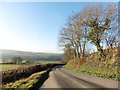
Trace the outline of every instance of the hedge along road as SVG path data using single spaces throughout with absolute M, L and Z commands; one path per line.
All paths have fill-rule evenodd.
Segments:
M 81 73 L 77 73 L 73 71 L 65 69 L 63 66 L 59 65 L 60 66 L 57 66 L 50 72 L 49 77 L 43 84 L 40 88 L 40 89 L 49 88 L 88 88 L 90 89 L 91 87 L 91 90 L 94 88 L 102 88 L 102 90 L 106 90 L 111 88 L 117 88 L 118 90 L 118 81 L 113 80 L 105 79 L 98 77 L 92 76 L 87 74 Z M 112 89 L 114 90 L 116 89 Z
M 0 71 L 0 89 L 2 86 L 2 73 Z

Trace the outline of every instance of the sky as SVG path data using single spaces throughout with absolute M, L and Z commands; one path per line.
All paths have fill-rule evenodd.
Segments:
M 24 51 L 37 52 L 57 53 L 59 53 L 62 51 L 59 48 L 57 43 L 58 41 L 59 32 L 66 22 L 67 18 L 73 13 L 71 12 L 77 12 L 81 10 L 84 6 L 94 4 L 96 3 L 88 2 L 85 3 L 81 2 L 72 3 L 68 2 L 45 2 L 1 2 L 0 5 L 0 49 L 7 49 Z
M 119 2 L 119 0 L 0 0 L 0 1 L 5 2 Z

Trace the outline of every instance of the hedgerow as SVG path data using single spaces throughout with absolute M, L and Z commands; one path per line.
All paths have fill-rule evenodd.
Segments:
M 16 88 L 16 90 L 19 88 L 30 89 L 30 88 L 34 88 L 34 87 L 38 82 L 38 81 L 42 79 L 42 76 L 46 74 L 49 70 L 50 69 L 39 72 L 33 74 L 27 78 L 21 79 L 17 81 L 5 84 L 4 86 L 3 84 L 3 88 L 12 88 L 10 89 L 14 88 L 12 89 Z
M 16 80 L 18 80 L 22 78 L 25 78 L 31 75 L 31 74 L 45 70 L 48 68 L 55 66 L 54 64 L 44 64 L 42 65 L 30 65 L 16 69 L 12 70 L 4 71 L 2 73 L 2 82 L 3 84 L 15 81 Z

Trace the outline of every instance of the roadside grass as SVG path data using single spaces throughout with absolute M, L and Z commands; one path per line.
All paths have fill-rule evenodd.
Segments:
M 72 63 L 68 63 L 65 67 L 68 69 L 75 70 L 73 71 L 85 73 L 96 76 L 103 78 L 111 79 L 116 80 L 120 80 L 120 76 L 118 72 L 119 72 L 118 69 L 118 67 L 116 67 L 110 66 L 112 67 L 102 66 L 94 65 L 92 62 L 92 65 L 89 61 L 89 63 L 86 63 L 82 65 L 77 65 L 73 63 L 75 62 L 70 62 Z
M 27 78 L 24 78 L 14 82 L 8 83 L 2 86 L 2 88 L 24 88 L 28 89 L 26 88 L 31 88 L 41 79 L 43 75 L 47 73 L 49 70 L 50 69 L 39 72 L 33 74 Z M 17 90 L 18 89 L 16 89 L 16 90 Z

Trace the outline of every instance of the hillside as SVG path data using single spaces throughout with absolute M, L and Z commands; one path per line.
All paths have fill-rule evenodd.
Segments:
M 22 51 L 10 50 L 0 50 L 0 52 L 3 52 L 1 53 L 0 54 L 1 57 L 2 55 L 2 59 L 3 63 L 5 61 L 7 61 L 13 58 L 13 57 L 17 57 L 18 56 L 22 58 L 24 59 L 22 60 L 35 60 L 39 61 L 37 60 L 51 61 L 60 61 L 62 56 L 62 54 L 52 53 L 41 53 L 37 52 L 39 53 L 33 52 L 26 52 Z

